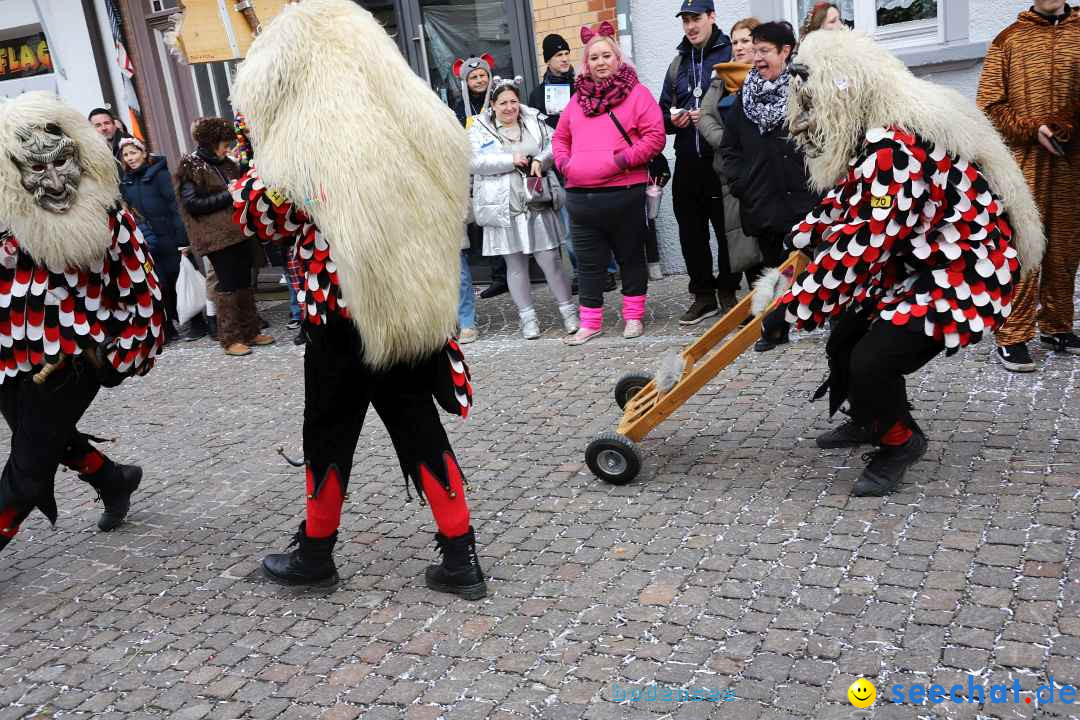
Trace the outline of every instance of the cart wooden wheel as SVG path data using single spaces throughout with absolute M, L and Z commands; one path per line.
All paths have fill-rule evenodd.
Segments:
M 603 434 L 591 442 L 586 449 L 586 462 L 590 470 L 598 477 L 608 483 L 616 485 L 624 485 L 635 479 L 641 469 L 641 458 L 636 446 L 631 440 L 620 434 L 609 432 Z
M 622 376 L 616 383 L 614 393 L 616 402 L 620 409 L 624 409 L 631 399 L 647 385 L 654 378 L 650 375 L 641 373 L 629 373 Z

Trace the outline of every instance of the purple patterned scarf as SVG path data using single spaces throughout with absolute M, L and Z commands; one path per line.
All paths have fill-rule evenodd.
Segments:
M 603 80 L 597 81 L 590 75 L 584 74 L 578 77 L 575 83 L 575 91 L 577 100 L 585 115 L 591 117 L 606 113 L 621 104 L 639 82 L 635 69 L 625 62 L 612 76 Z

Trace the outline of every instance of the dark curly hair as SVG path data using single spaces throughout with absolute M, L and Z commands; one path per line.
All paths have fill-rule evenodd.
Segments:
M 235 128 L 233 122 L 219 117 L 205 117 L 197 120 L 192 124 L 191 133 L 193 139 L 199 147 L 211 149 L 221 142 L 232 142 L 236 140 Z

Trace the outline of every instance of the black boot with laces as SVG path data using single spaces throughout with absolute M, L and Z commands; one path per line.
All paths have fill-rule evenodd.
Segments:
M 474 531 L 471 526 L 465 535 L 454 538 L 448 538 L 439 533 L 435 535 L 436 544 L 443 556 L 442 564 L 428 566 L 425 575 L 426 584 L 432 590 L 455 594 L 467 600 L 477 600 L 486 596 L 487 588 L 476 552 Z
M 924 456 L 928 447 L 928 441 L 921 432 L 915 431 L 906 442 L 898 446 L 882 446 L 877 450 L 862 456 L 869 461 L 853 488 L 852 495 L 858 497 L 880 497 L 895 491 L 908 468 Z
M 306 521 L 303 521 L 288 548 L 297 548 L 285 553 L 267 555 L 261 563 L 267 577 L 277 583 L 293 586 L 303 585 L 325 587 L 337 584 L 340 580 L 332 555 L 337 538 L 337 532 L 327 538 L 315 539 L 306 536 Z
M 106 458 L 102 468 L 93 474 L 80 474 L 79 478 L 93 487 L 104 505 L 104 509 L 97 523 L 99 530 L 107 532 L 113 530 L 121 525 L 129 512 L 131 496 L 140 485 L 143 473 L 140 467 L 132 465 L 120 465 Z

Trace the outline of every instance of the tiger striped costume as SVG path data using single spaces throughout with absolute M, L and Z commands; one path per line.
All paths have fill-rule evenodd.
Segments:
M 1037 325 L 1044 337 L 1073 333 L 1075 282 L 1080 260 L 1080 204 L 1075 196 L 1080 186 L 1080 138 L 1076 138 L 1080 121 L 1080 9 L 1066 6 L 1066 14 L 1054 20 L 1030 10 L 1021 13 L 1016 21 L 997 36 L 989 48 L 978 86 L 977 104 L 990 118 L 1008 144 L 1024 174 L 1044 220 L 1047 244 L 1040 272 L 1019 282 L 1010 319 L 997 333 L 997 343 L 1002 347 L 1033 340 Z M 1065 148 L 1066 158 L 1054 157 L 1038 143 L 1039 126 L 1047 125 Z

